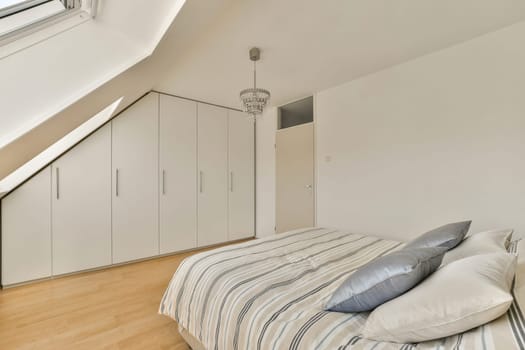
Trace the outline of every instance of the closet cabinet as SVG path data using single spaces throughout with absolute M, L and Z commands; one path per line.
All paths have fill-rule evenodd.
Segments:
M 51 276 L 52 272 L 51 227 L 51 168 L 47 167 L 18 188 L 8 196 L 2 200 L 2 221 L 1 225 L 2 231 L 2 285 L 9 285 Z
M 113 263 L 119 263 L 159 255 L 158 206 L 158 172 L 159 128 L 158 119 L 159 95 L 155 93 L 150 93 L 112 120 L 112 207 Z
M 239 112 L 189 100 L 151 92 L 53 162 L 1 200 L 1 284 L 6 286 L 43 278 L 111 265 L 250 237 L 254 237 L 254 118 Z
M 205 246 L 227 241 L 228 237 L 228 123 L 228 110 L 221 108 L 199 103 L 198 108 L 198 205 L 198 246 Z
M 160 95 L 160 166 L 159 171 L 160 193 L 160 213 L 159 218 L 160 228 L 160 253 L 164 254 L 197 247 L 197 106 L 196 102 L 165 95 Z
M 229 214 L 229 231 L 228 240 L 236 240 L 246 238 L 253 237 L 255 232 L 255 220 L 254 216 L 255 208 L 255 173 L 254 156 L 255 152 L 254 137 L 254 126 L 255 122 L 253 117 L 241 112 L 229 110 L 229 145 L 228 149 L 229 169 L 229 198 L 228 202 Z
M 52 220 L 53 274 L 56 275 L 104 266 L 111 265 L 111 125 L 105 125 L 52 164 Z

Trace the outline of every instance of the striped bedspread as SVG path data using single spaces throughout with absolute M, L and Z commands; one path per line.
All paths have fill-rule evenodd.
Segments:
M 520 284 L 525 262 L 520 259 L 514 291 L 515 301 L 508 313 L 495 321 L 462 334 L 435 341 L 417 344 L 397 344 L 371 341 L 360 337 L 360 331 L 368 314 L 347 314 L 323 311 L 322 307 L 337 287 L 356 269 L 378 256 L 386 254 L 400 247 L 402 243 L 322 228 L 315 228 L 296 231 L 196 254 L 183 261 L 174 275 L 162 300 L 159 312 L 172 318 L 197 339 L 209 350 L 302 349 L 402 349 L 525 349 L 524 322 L 520 304 L 524 301 L 525 287 Z

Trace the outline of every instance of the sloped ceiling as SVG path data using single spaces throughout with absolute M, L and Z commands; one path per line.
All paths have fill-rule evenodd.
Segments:
M 187 0 L 152 55 L 147 57 L 172 19 L 175 1 L 167 0 L 148 1 L 144 0 L 101 0 L 100 17 L 92 25 L 111 28 L 122 35 L 120 45 L 143 57 L 142 61 L 116 75 L 98 87 L 67 101 L 43 99 L 41 93 L 45 88 L 46 78 L 54 84 L 75 87 L 74 71 L 57 76 L 35 76 L 21 84 L 17 84 L 16 70 L 0 59 L 0 76 L 5 73 L 10 79 L 0 79 L 0 98 L 9 97 L 8 106 L 0 100 L 0 127 L 0 137 L 10 141 L 0 144 L 0 179 L 42 151 L 118 98 L 124 96 L 120 110 L 153 88 L 160 91 L 238 108 L 238 92 L 252 84 L 252 66 L 246 53 L 251 46 L 261 46 L 263 59 L 258 66 L 259 86 L 272 90 L 272 105 L 278 105 L 371 73 L 459 43 L 525 19 L 525 1 L 521 0 L 366 0 L 264 0 Z M 33 127 L 24 124 L 43 109 L 56 109 Z M 67 59 L 67 45 L 56 45 L 55 57 Z M 90 62 L 106 62 L 104 56 L 87 52 Z M 99 70 L 83 70 L 83 65 L 77 65 L 75 69 L 89 78 Z M 102 44 L 103 52 L 110 52 L 119 48 Z M 103 40 L 103 31 L 86 39 Z M 6 131 L 17 130 L 16 137 L 8 139 Z M 32 81 L 40 84 L 40 90 L 30 87 Z M 25 55 L 30 58 L 35 56 L 28 51 Z
M 13 80 L 0 79 L 0 137 L 9 141 L 0 145 L 0 180 L 8 175 L 120 97 L 124 97 L 117 112 L 121 110 L 145 93 L 150 90 L 171 65 L 172 55 L 182 52 L 200 36 L 221 12 L 228 9 L 229 0 L 189 0 L 182 8 L 173 22 L 169 24 L 169 30 L 151 56 L 147 56 L 148 42 L 143 40 L 143 32 L 135 44 L 146 52 L 143 60 L 132 66 L 72 103 L 64 106 L 64 101 L 58 98 L 47 101 L 41 96 L 43 92 L 36 91 L 28 92 L 28 86 L 34 88 L 30 83 L 23 84 L 13 84 Z M 130 9 L 120 12 L 115 0 L 101 2 L 100 17 L 89 25 L 105 27 L 111 24 L 118 32 L 133 36 L 141 31 L 141 21 L 137 21 L 135 8 L 133 14 L 129 14 Z M 45 84 L 49 80 L 58 85 L 65 96 L 67 90 L 66 86 L 81 86 L 72 71 L 67 75 L 53 75 L 54 71 L 49 71 L 47 77 L 40 77 L 40 84 Z M 163 19 L 170 17 L 165 4 L 173 5 L 177 1 L 167 0 L 154 3 L 160 6 L 155 13 L 164 12 L 164 16 L 153 18 L 159 26 L 149 30 L 152 37 L 162 35 Z M 18 69 L 12 69 L 6 61 L 0 59 L 0 69 L 14 76 L 23 71 L 23 56 L 9 57 L 18 65 Z M 50 46 L 58 45 L 51 41 L 43 43 L 52 55 L 73 61 L 65 44 L 54 51 Z M 119 49 L 111 46 L 101 51 L 92 52 L 92 62 L 100 62 L 105 60 L 104 52 Z M 35 120 L 30 117 L 46 109 L 54 108 L 58 111 L 43 120 Z M 92 38 L 96 41 L 102 40 L 105 33 L 101 31 Z M 84 67 L 81 62 L 76 62 L 76 70 L 82 73 Z M 141 8 L 138 12 L 148 14 L 148 20 L 153 19 L 147 9 Z M 26 51 L 21 54 L 28 58 L 30 52 Z M 14 99 L 19 99 L 17 104 L 12 103 Z M 145 0 L 142 5 L 152 3 Z M 56 68 L 61 68 L 45 66 L 45 69 Z M 14 130 L 15 137 L 10 137 Z M 108 8 L 109 4 L 116 8 Z
M 113 0 L 101 2 L 101 13 L 95 20 L 89 20 L 17 52 L 0 58 L 0 84 L 2 133 L 0 135 L 0 148 L 37 125 L 45 121 L 63 109 L 91 92 L 150 55 L 184 3 L 184 0 L 156 0 L 154 8 L 148 0 Z M 17 42 L 6 45 L 12 47 Z M 140 22 L 137 17 L 143 17 Z

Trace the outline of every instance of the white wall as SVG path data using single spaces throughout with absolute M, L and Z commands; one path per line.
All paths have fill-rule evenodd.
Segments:
M 472 231 L 506 226 L 515 228 L 518 235 L 525 235 L 525 49 L 521 44 L 525 38 L 525 21 L 518 24 L 441 51 L 316 94 L 317 222 L 319 226 L 328 226 L 402 240 L 406 240 L 428 229 L 453 220 L 474 219 Z M 275 221 L 275 134 L 277 113 L 275 107 L 257 119 L 257 234 L 261 236 L 272 232 Z
M 437 225 L 456 220 L 473 219 L 473 230 L 513 226 L 518 232 L 525 232 L 525 45 L 525 21 L 502 30 L 319 93 L 316 100 L 316 118 L 318 194 L 317 225 L 344 228 L 356 232 L 373 234 L 405 240 Z
M 277 126 L 277 108 L 268 108 L 262 115 L 257 117 L 256 122 L 256 233 L 257 237 L 261 237 L 273 234 L 275 231 L 275 153 L 275 134 Z

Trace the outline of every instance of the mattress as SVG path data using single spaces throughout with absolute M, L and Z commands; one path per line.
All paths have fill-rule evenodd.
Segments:
M 159 312 L 174 319 L 182 330 L 203 348 L 208 350 L 297 349 L 397 349 L 401 350 L 418 349 L 525 349 L 524 321 L 521 307 L 524 300 L 525 291 L 522 279 L 524 261 L 520 258 L 513 291 L 515 299 L 508 313 L 490 323 L 461 334 L 442 339 L 416 344 L 399 344 L 373 341 L 361 337 L 360 332 L 369 313 L 348 314 L 324 311 L 323 306 L 337 287 L 355 270 L 378 256 L 384 255 L 401 247 L 403 243 L 324 228 L 311 228 L 224 247 L 194 255 L 184 260 L 174 275 L 162 299 Z

